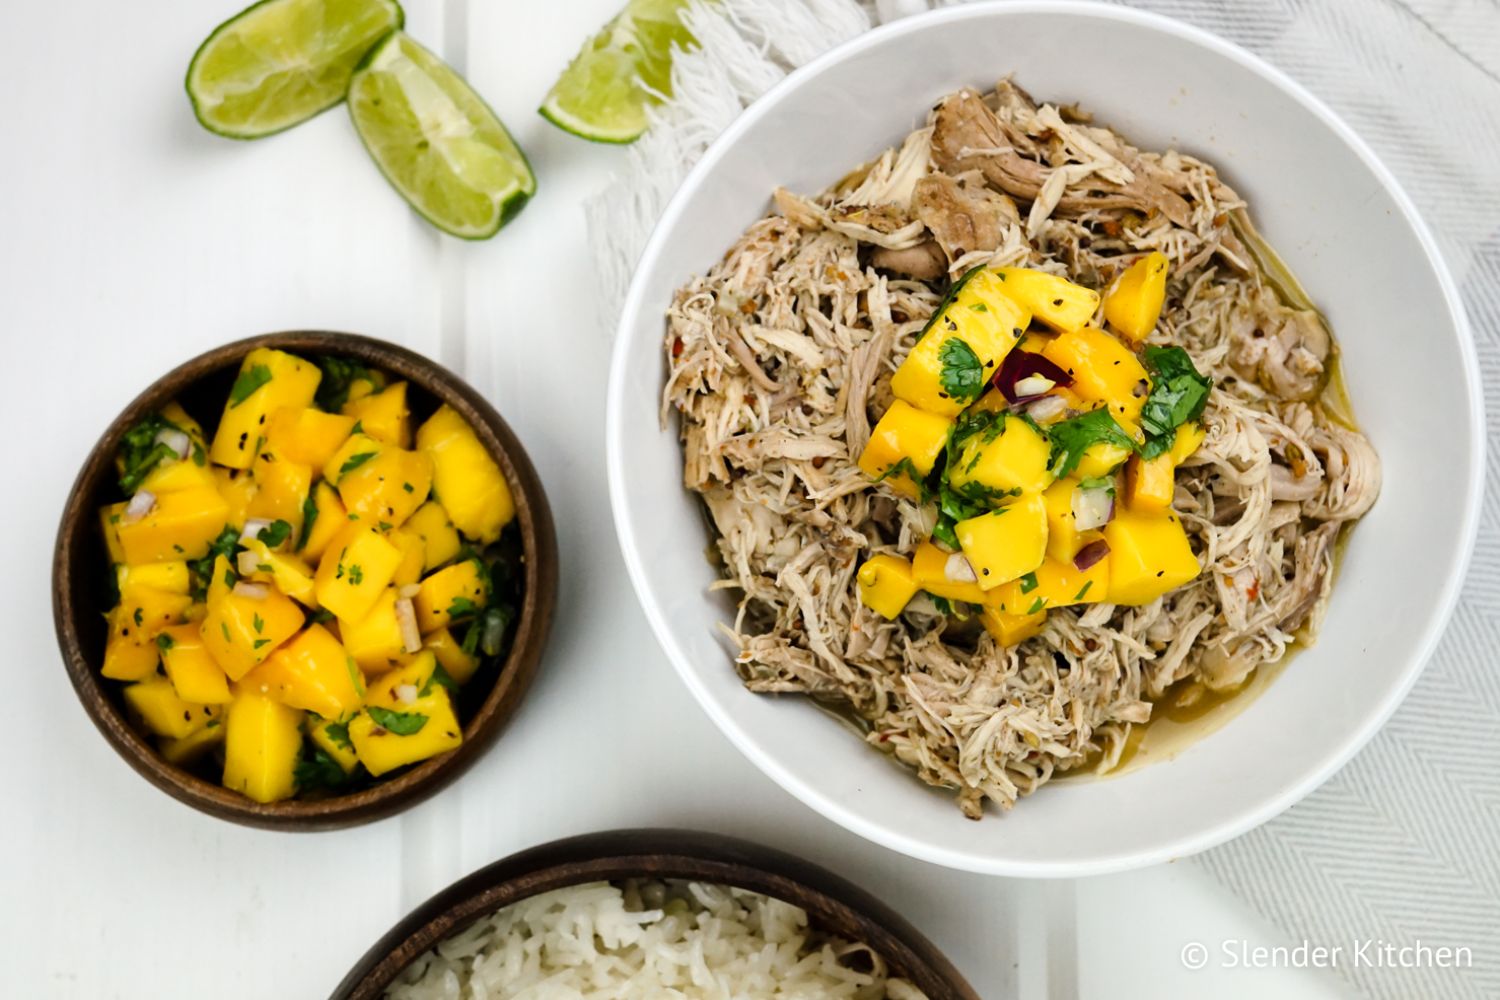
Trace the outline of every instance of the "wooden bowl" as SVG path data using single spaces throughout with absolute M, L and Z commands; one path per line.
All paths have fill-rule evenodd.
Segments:
M 582 835 L 531 848 L 487 866 L 442 890 L 398 923 L 367 951 L 332 994 L 331 1000 L 378 1000 L 403 969 L 438 943 L 501 908 L 537 894 L 584 883 L 642 877 L 691 880 L 735 886 L 775 897 L 803 908 L 816 929 L 867 944 L 884 957 L 893 972 L 921 988 L 931 1000 L 979 1000 L 979 995 L 942 953 L 904 918 L 862 889 L 816 865 L 772 848 L 713 833 L 662 829 L 632 829 Z
M 312 831 L 350 826 L 389 816 L 435 793 L 469 768 L 500 734 L 534 678 L 551 623 L 557 592 L 558 560 L 554 526 L 540 481 L 522 446 L 502 418 L 480 394 L 444 367 L 399 346 L 358 335 L 318 331 L 295 331 L 253 337 L 219 347 L 182 364 L 146 389 L 117 417 L 91 451 L 68 496 L 59 527 L 53 563 L 54 621 L 66 669 L 86 712 L 109 743 L 143 777 L 178 800 L 217 817 L 261 828 Z M 513 493 L 525 559 L 523 600 L 508 654 L 484 692 L 484 668 L 466 688 L 458 706 L 465 720 L 463 745 L 368 787 L 342 796 L 261 804 L 165 761 L 125 717 L 118 686 L 99 675 L 107 634 L 106 554 L 97 516 L 99 505 L 120 499 L 113 462 L 125 432 L 141 419 L 177 398 L 194 417 L 216 417 L 245 355 L 263 346 L 308 356 L 337 355 L 352 358 L 409 383 L 410 406 L 420 417 L 445 402 L 464 416 L 499 465 Z

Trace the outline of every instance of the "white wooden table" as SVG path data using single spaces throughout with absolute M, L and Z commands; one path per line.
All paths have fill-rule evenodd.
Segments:
M 813 814 L 748 765 L 697 709 L 651 638 L 625 576 L 608 518 L 602 432 L 609 324 L 592 302 L 581 200 L 601 186 L 621 153 L 561 134 L 533 112 L 553 77 L 619 0 L 409 2 L 407 28 L 469 75 L 527 149 L 541 184 L 535 202 L 494 241 L 473 246 L 441 237 L 409 212 L 368 161 L 341 107 L 290 133 L 248 145 L 214 137 L 196 126 L 180 84 L 192 50 L 234 2 L 96 2 L 13 7 L 0 43 L 0 83 L 8 100 L 0 182 L 4 211 L 0 300 L 7 488 L 0 490 L 0 574 L 8 650 L 1 744 L 7 793 L 0 822 L 0 995 L 16 997 L 314 997 L 326 994 L 370 943 L 410 908 L 455 878 L 520 848 L 568 834 L 629 825 L 679 825 L 725 831 L 800 852 L 867 886 L 905 912 L 942 946 L 986 997 L 1338 996 L 1337 984 L 1307 973 L 1184 970 L 1178 954 L 1188 940 L 1284 943 L 1189 863 L 1077 882 L 1031 883 L 948 872 L 864 843 Z M 530 450 L 554 505 L 563 559 L 560 613 L 539 680 L 497 747 L 453 788 L 398 818 L 342 833 L 294 836 L 240 828 L 190 811 L 138 779 L 93 730 L 66 680 L 53 638 L 48 577 L 56 515 L 86 450 L 123 404 L 171 365 L 231 338 L 284 328 L 341 328 L 400 342 L 456 368 L 497 404 Z

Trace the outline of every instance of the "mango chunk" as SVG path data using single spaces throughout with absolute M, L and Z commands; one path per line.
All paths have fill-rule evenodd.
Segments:
M 372 775 L 378 776 L 458 747 L 462 742 L 462 732 L 447 688 L 431 680 L 436 660 L 431 654 L 420 654 L 407 665 L 382 676 L 372 683 L 367 707 L 348 724 L 348 732 L 360 760 Z
M 226 713 L 225 722 L 225 763 L 222 782 L 225 787 L 241 793 L 258 802 L 268 803 L 291 797 L 296 792 L 295 769 L 302 747 L 301 721 L 303 713 L 253 689 L 238 690 Z
M 913 574 L 911 561 L 889 554 L 876 554 L 867 559 L 859 568 L 857 575 L 861 602 L 888 620 L 896 620 L 919 588 Z
M 424 550 L 422 571 L 428 572 L 456 558 L 462 547 L 461 538 L 441 504 L 435 500 L 429 500 L 416 510 L 404 525 L 404 530 L 417 536 L 423 542 Z
M 1022 337 L 1031 314 L 1008 293 L 1007 284 L 996 271 L 980 268 L 968 272 L 953 288 L 894 375 L 890 386 L 898 398 L 928 412 L 953 418 L 978 397 L 1004 357 Z
M 205 727 L 220 714 L 219 706 L 197 704 L 186 701 L 179 696 L 167 678 L 157 675 L 127 686 L 123 691 L 123 697 L 129 710 L 152 734 L 172 739 L 184 738 Z
M 999 417 L 989 430 L 973 434 L 964 443 L 955 464 L 951 466 L 950 484 L 960 489 L 972 483 L 996 491 L 1040 492 L 1052 483 L 1053 477 L 1049 470 L 1050 443 L 1024 420 L 1012 417 Z
M 477 670 L 481 662 L 479 657 L 464 650 L 462 645 L 447 628 L 440 628 L 424 637 L 424 650 L 432 652 L 440 664 L 459 686 L 467 684 Z
M 211 470 L 206 464 L 200 465 L 190 455 L 188 458 L 161 462 L 142 479 L 139 488 L 157 495 L 195 488 L 214 488 L 216 481 Z
M 957 523 L 954 529 L 963 551 L 978 578 L 978 586 L 983 590 L 990 590 L 1037 568 L 1045 554 L 1047 535 L 1046 512 L 1040 494 L 1029 493 L 998 509 Z
M 363 672 L 373 674 L 389 670 L 401 663 L 405 654 L 401 627 L 395 609 L 398 596 L 395 587 L 387 587 L 379 596 L 369 612 L 358 622 L 341 622 L 340 629 L 344 648 Z
M 425 546 L 420 537 L 403 528 L 393 528 L 385 533 L 387 538 L 401 552 L 401 560 L 392 578 L 392 584 L 398 588 L 417 583 L 421 578 L 425 561 Z
M 215 466 L 212 470 L 218 492 L 228 506 L 224 522 L 238 530 L 242 530 L 249 516 L 248 511 L 251 503 L 257 491 L 257 486 L 249 470 L 234 470 Z
M 188 594 L 190 589 L 190 575 L 187 563 L 181 559 L 171 561 L 132 566 L 123 563 L 115 566 L 117 587 L 122 594 L 130 586 L 142 586 L 177 594 Z
M 469 559 L 440 570 L 423 580 L 413 600 L 420 632 L 425 634 L 469 617 L 476 613 L 487 601 L 486 584 L 477 561 Z
M 320 469 L 328 462 L 350 435 L 356 422 L 353 417 L 326 412 L 313 407 L 298 407 L 284 406 L 272 413 L 266 426 L 265 442 L 273 452 L 288 461 Z
M 134 565 L 167 561 L 202 559 L 228 522 L 230 508 L 215 488 L 193 488 L 157 496 L 151 510 L 140 519 L 132 521 L 122 516 L 117 526 L 118 538 L 127 563 Z
M 1084 327 L 1092 318 L 1099 305 L 1100 297 L 1097 292 L 1069 281 L 1062 277 L 1038 270 L 1012 267 L 998 269 L 998 273 L 1004 280 L 1005 292 L 1034 316 L 1038 320 L 1057 331 L 1070 332 Z
M 347 729 L 348 720 L 340 721 L 330 720 L 309 713 L 305 720 L 305 727 L 309 740 L 336 762 L 346 775 L 352 773 L 359 762 Z
M 1111 441 L 1098 441 L 1086 448 L 1072 474 L 1079 479 L 1091 479 L 1109 476 L 1130 458 L 1133 453 L 1130 449 Z M 1132 429 L 1126 425 L 1126 432 Z
M 909 474 L 913 468 L 920 478 L 929 474 L 945 447 L 953 427 L 953 421 L 946 417 L 922 411 L 908 403 L 897 399 L 878 422 L 858 460 L 859 467 L 868 475 L 887 484 L 899 494 L 915 500 L 921 493 L 920 485 Z
M 1032 614 L 1015 614 L 999 610 L 986 603 L 981 610 L 981 623 L 999 646 L 1008 647 L 1016 645 L 1039 634 L 1045 624 L 1047 615 L 1045 611 L 1039 611 Z
M 1128 605 L 1143 605 L 1195 578 L 1201 569 L 1178 516 L 1171 512 L 1141 512 L 1128 509 L 1117 511 L 1114 518 L 1104 529 L 1105 538 L 1110 546 L 1108 600 L 1113 603 Z
M 329 464 L 328 468 L 339 467 L 329 478 L 335 485 L 348 513 L 384 528 L 400 526 L 426 501 L 432 486 L 433 467 L 431 459 L 424 453 L 407 451 L 356 433 Z
M 311 407 L 322 373 L 314 364 L 284 352 L 266 348 L 257 348 L 247 354 L 229 395 L 208 455 L 214 463 L 234 469 L 246 469 L 250 467 L 264 437 L 269 416 L 281 407 Z
M 256 572 L 253 577 L 256 581 L 272 583 L 283 593 L 309 608 L 316 604 L 314 570 L 299 557 L 278 550 L 274 550 L 258 539 L 240 543 L 257 559 Z
M 407 383 L 403 381 L 391 384 L 380 391 L 346 402 L 342 410 L 343 414 L 356 420 L 365 434 L 377 440 L 404 449 L 411 447 L 410 413 L 407 402 Z
M 912 575 L 921 590 L 951 601 L 959 601 L 977 605 L 984 601 L 984 592 L 976 582 L 963 579 L 962 564 L 958 561 L 966 558 L 960 553 L 948 553 L 929 541 L 919 545 L 913 554 L 912 563 Z
M 1179 466 L 1189 457 L 1196 452 L 1206 438 L 1206 432 L 1202 425 L 1195 421 L 1190 421 L 1179 426 L 1176 430 L 1172 446 L 1169 453 L 1174 467 Z
M 1175 487 L 1175 466 L 1169 451 L 1150 459 L 1135 455 L 1126 463 L 1124 497 L 1127 506 L 1136 511 L 1161 511 L 1171 506 Z
M 242 679 L 240 690 L 254 690 L 294 708 L 312 711 L 323 717 L 337 718 L 358 708 L 362 702 L 363 677 L 337 637 L 316 622 L 284 645 Z
M 372 529 L 358 522 L 349 522 L 342 532 L 331 542 L 322 557 L 315 578 L 315 592 L 318 603 L 344 622 L 359 622 L 366 616 L 389 584 L 401 560 L 401 552 L 385 538 Z
M 186 595 L 138 585 L 125 588 L 119 604 L 109 615 L 110 627 L 101 674 L 108 678 L 118 680 L 138 680 L 155 672 L 160 654 L 154 639 L 162 630 L 181 621 L 192 600 Z
M 1097 529 L 1085 531 L 1077 530 L 1072 508 L 1073 493 L 1079 484 L 1073 479 L 1063 479 L 1057 481 L 1042 494 L 1047 520 L 1047 557 L 1069 563 L 1084 546 L 1104 536 Z
M 157 636 L 156 643 L 161 651 L 161 659 L 166 674 L 178 696 L 186 701 L 203 704 L 224 704 L 232 699 L 226 675 L 204 645 L 197 624 L 182 624 L 165 629 Z
M 348 526 L 348 514 L 336 491 L 325 481 L 319 481 L 313 488 L 308 508 L 305 513 L 299 538 L 298 552 L 305 560 L 314 561 L 320 560 L 330 543 Z
M 180 767 L 189 765 L 202 758 L 216 748 L 222 745 L 224 737 L 224 727 L 221 719 L 213 719 L 206 726 L 187 736 L 179 739 L 159 738 L 158 749 L 164 759 L 171 763 Z
M 313 467 L 289 460 L 274 451 L 270 445 L 264 443 L 256 454 L 251 467 L 251 473 L 256 489 L 247 506 L 247 515 L 252 518 L 287 521 L 295 531 L 300 531 L 306 502 L 310 493 L 313 479 Z
M 1071 389 L 1082 399 L 1108 406 L 1111 414 L 1121 424 L 1137 422 L 1150 384 L 1146 371 L 1132 350 L 1116 338 L 1098 328 L 1084 328 L 1060 335 L 1043 351 L 1043 355 L 1068 372 L 1074 381 Z
M 233 587 L 226 592 L 209 590 L 207 613 L 199 628 L 205 647 L 231 680 L 240 680 L 301 628 L 305 617 L 304 612 L 293 600 L 272 587 L 266 587 L 265 597 L 250 596 Z
M 1152 332 L 1160 316 L 1164 301 L 1169 262 L 1165 255 L 1157 251 L 1152 251 L 1129 266 L 1109 289 L 1104 300 L 1104 316 L 1111 328 L 1138 344 Z
M 1012 614 L 1029 615 L 1055 608 L 1085 603 L 1097 603 L 1107 600 L 1109 571 L 1107 559 L 1102 559 L 1085 570 L 1079 570 L 1072 561 L 1061 561 L 1048 557 L 1033 571 L 992 593 L 991 603 L 997 610 Z
M 461 414 L 444 404 L 416 432 L 416 447 L 430 458 L 432 465 L 432 490 L 456 528 L 470 539 L 482 545 L 497 541 L 502 530 L 515 516 L 514 501 L 501 469 Z

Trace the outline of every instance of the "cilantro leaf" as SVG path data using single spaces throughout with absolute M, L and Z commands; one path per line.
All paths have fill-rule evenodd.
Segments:
M 278 518 L 257 533 L 257 539 L 268 546 L 273 548 L 283 543 L 290 536 L 292 528 L 289 522 Z
M 1075 469 L 1089 446 L 1099 443 L 1113 443 L 1129 451 L 1135 451 L 1135 443 L 1116 422 L 1105 407 L 1051 425 L 1047 432 L 1052 444 L 1050 469 L 1055 476 L 1060 478 L 1069 474 Z
M 347 722 L 332 722 L 324 725 L 324 732 L 335 745 L 344 749 L 352 749 L 352 742 L 349 735 Z
M 296 550 L 300 551 L 305 548 L 308 542 L 319 513 L 314 491 L 309 493 L 302 506 L 303 522 L 296 546 Z
M 365 709 L 376 724 L 387 731 L 399 736 L 413 735 L 421 730 L 429 720 L 427 715 L 415 712 L 398 712 L 372 705 Z
M 449 674 L 441 664 L 437 664 L 432 674 L 419 692 L 419 697 L 424 697 L 431 693 L 434 685 L 445 688 L 451 695 L 456 696 L 459 692 L 459 686 L 455 679 Z
M 355 360 L 333 356 L 322 356 L 316 361 L 323 374 L 316 393 L 315 401 L 319 408 L 332 413 L 339 413 L 348 400 L 352 386 L 359 381 L 369 382 L 373 387 L 379 387 L 379 376 L 366 366 Z
M 341 479 L 350 472 L 356 469 L 375 456 L 376 452 L 372 451 L 357 454 L 350 457 L 344 462 L 339 471 L 338 478 Z
M 963 403 L 968 403 L 980 395 L 986 383 L 984 366 L 975 352 L 962 338 L 954 336 L 948 338 L 939 349 L 940 370 L 939 381 L 944 392 L 953 399 Z
M 229 408 L 234 408 L 246 401 L 254 392 L 272 380 L 272 374 L 269 368 L 264 365 L 257 364 L 239 373 L 229 395 Z
M 171 649 L 174 645 L 174 640 L 172 636 L 166 633 L 161 633 L 156 636 L 155 642 L 158 648 L 164 652 Z
M 1199 418 L 1205 408 L 1213 380 L 1198 372 L 1187 352 L 1176 346 L 1152 346 L 1145 348 L 1145 363 L 1152 373 L 1152 386 L 1141 412 L 1141 426 L 1147 438 L 1140 451 L 1145 458 L 1153 458 L 1169 450 L 1175 439 L 1177 426 Z
M 925 503 L 933 496 L 925 478 L 917 468 L 910 457 L 903 457 L 884 470 L 875 478 L 875 482 L 879 483 L 898 475 L 905 475 L 917 488 L 920 501 Z
M 336 788 L 342 785 L 347 777 L 342 768 L 328 752 L 320 747 L 314 747 L 312 756 L 298 761 L 294 768 L 294 780 L 298 789 L 307 790 L 323 788 Z
M 194 584 L 190 591 L 194 600 L 201 600 L 206 596 L 208 583 L 212 573 L 216 557 L 222 555 L 233 564 L 239 544 L 240 532 L 227 524 L 211 545 L 207 554 L 201 559 L 190 561 L 188 565 L 193 576 Z M 228 584 L 232 585 L 234 581 L 230 579 Z

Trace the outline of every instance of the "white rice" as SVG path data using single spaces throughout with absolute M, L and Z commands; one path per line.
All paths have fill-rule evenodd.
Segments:
M 926 1000 L 924 994 L 906 981 L 888 976 L 884 960 L 864 945 L 810 932 L 806 912 L 796 906 L 746 890 L 702 883 L 645 881 L 624 884 L 594 883 L 538 895 L 505 908 L 449 938 L 411 964 L 386 991 L 391 1000 L 732 1000 L 851 998 L 855 1000 Z

